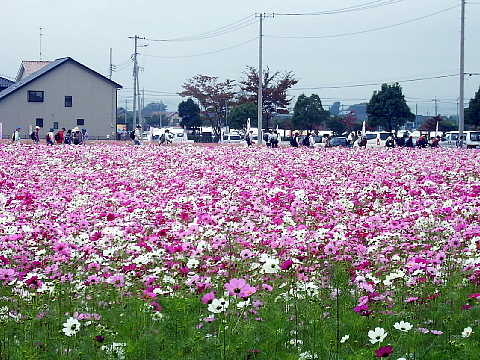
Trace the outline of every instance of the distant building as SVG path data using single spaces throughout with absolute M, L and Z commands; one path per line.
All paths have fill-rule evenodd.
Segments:
M 22 138 L 26 136 L 38 125 L 41 129 L 41 136 L 50 129 L 73 128 L 87 129 L 91 138 L 108 138 L 115 134 L 117 96 L 117 92 L 122 86 L 116 83 L 69 57 L 50 61 L 25 61 L 21 64 L 15 83 L 0 92 L 0 122 L 3 126 L 3 136 L 8 138 L 18 125 L 21 129 Z
M 350 106 L 346 109 L 347 113 L 354 111 L 357 118 L 357 121 L 361 123 L 362 122 L 367 120 L 367 114 L 366 109 L 367 105 L 366 103 L 362 103 L 360 104 L 355 104 Z

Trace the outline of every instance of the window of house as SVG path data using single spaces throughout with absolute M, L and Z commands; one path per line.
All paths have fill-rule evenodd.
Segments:
M 58 126 L 58 122 L 54 122 L 53 124 L 53 128 L 56 129 L 60 128 Z
M 72 107 L 73 105 L 73 103 L 72 96 L 65 96 L 65 107 Z
M 85 120 L 83 119 L 77 119 L 77 125 L 79 126 L 83 126 L 85 122 Z
M 44 102 L 44 92 L 42 91 L 28 91 L 28 95 L 27 100 L 29 102 Z
M 41 129 L 44 125 L 43 124 L 43 118 L 36 118 L 36 126 L 41 127 Z

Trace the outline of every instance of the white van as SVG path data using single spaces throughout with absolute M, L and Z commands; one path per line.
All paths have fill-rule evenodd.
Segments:
M 386 132 L 366 132 L 367 143 L 366 146 L 368 148 L 372 148 L 385 147 L 385 143 L 387 139 L 391 134 L 392 133 Z
M 233 144 L 240 144 L 244 140 L 242 136 L 238 134 L 232 134 L 228 133 L 230 134 L 223 134 L 223 138 L 218 142 L 224 143 Z
M 179 128 L 169 128 L 170 136 L 172 143 L 194 143 L 194 140 L 188 140 L 188 138 L 185 138 L 185 134 L 183 129 Z M 166 128 L 154 128 L 152 132 L 152 140 L 154 141 L 158 141 L 162 135 L 163 134 L 165 133 Z
M 463 131 L 463 147 L 470 148 L 480 148 L 480 131 Z M 439 146 L 442 147 L 459 147 L 459 131 L 452 131 L 446 133 L 444 137 L 440 139 Z

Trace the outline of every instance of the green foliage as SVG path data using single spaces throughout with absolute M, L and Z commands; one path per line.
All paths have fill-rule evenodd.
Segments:
M 226 123 L 226 114 L 227 108 L 232 104 L 236 94 L 234 90 L 235 85 L 234 81 L 228 79 L 223 82 L 218 82 L 218 77 L 213 77 L 201 75 L 197 75 L 182 85 L 184 91 L 178 94 L 183 97 L 189 97 L 197 99 L 201 108 L 203 117 L 210 122 L 215 136 L 219 137 L 222 128 Z
M 475 97 L 471 99 L 470 99 L 468 108 L 465 109 L 465 123 L 468 124 L 476 126 L 480 126 L 480 87 L 479 90 L 475 93 Z
M 185 289 L 157 298 L 142 298 L 106 284 L 89 286 L 87 291 L 79 291 L 78 284 L 58 283 L 53 293 L 45 292 L 32 296 L 21 296 L 12 288 L 0 284 L 0 352 L 4 360 L 117 359 L 121 358 L 142 360 L 157 359 L 233 360 L 256 359 L 307 359 L 311 358 L 353 360 L 373 357 L 380 346 L 393 345 L 393 358 L 440 359 L 476 359 L 479 349 L 480 331 L 477 330 L 480 313 L 480 302 L 469 295 L 479 292 L 474 283 L 464 283 L 461 269 L 450 268 L 450 276 L 441 283 L 428 282 L 409 285 L 400 277 L 387 284 L 379 283 L 378 292 L 405 294 L 394 302 L 383 296 L 368 301 L 372 314 L 364 317 L 352 310 L 358 304 L 358 294 L 351 291 L 351 264 L 333 261 L 322 270 L 329 281 L 322 286 L 304 281 L 298 281 L 299 272 L 293 267 L 278 274 L 269 274 L 275 280 L 273 291 L 256 295 L 256 306 L 239 307 L 243 299 L 227 295 L 230 305 L 227 311 L 212 315 L 201 300 L 202 294 Z M 96 318 L 80 319 L 81 329 L 73 336 L 67 336 L 61 331 L 66 319 L 79 313 L 97 314 Z M 367 332 L 377 327 L 384 328 L 388 335 L 383 343 L 371 344 Z M 393 327 L 398 321 L 407 321 L 414 327 L 405 333 Z M 246 265 L 239 263 L 230 276 L 241 277 L 240 273 L 248 272 Z M 469 337 L 462 337 L 462 330 L 469 325 L 475 330 Z M 154 311 L 150 301 L 156 301 L 162 305 L 163 311 Z M 419 300 L 408 300 L 413 292 Z M 223 294 L 223 288 L 217 288 L 217 295 Z M 215 320 L 211 322 L 204 320 L 214 315 Z M 348 334 L 348 340 L 342 340 Z
M 333 132 L 333 134 L 337 136 L 342 134 L 348 130 L 343 117 L 337 116 L 333 116 L 328 119 L 326 123 L 327 127 Z
M 190 98 L 185 101 L 182 101 L 178 106 L 178 113 L 181 118 L 180 125 L 182 127 L 186 127 L 189 129 L 202 127 L 203 122 L 200 115 L 200 109 L 198 105 Z
M 293 116 L 292 121 L 293 126 L 297 129 L 306 130 L 312 130 L 316 127 L 321 125 L 328 120 L 330 114 L 328 111 L 324 110 L 320 99 L 318 95 L 314 94 L 308 97 L 304 93 L 298 97 L 294 107 L 294 112 Z
M 405 100 L 401 87 L 398 83 L 396 83 L 391 85 L 383 84 L 380 91 L 375 91 L 367 105 L 368 125 L 370 127 L 382 126 L 385 130 L 390 132 L 394 131 L 398 131 L 400 127 L 408 121 L 413 121 L 416 117 L 410 110 Z
M 247 119 L 250 118 L 252 127 L 253 125 L 254 127 L 258 120 L 258 108 L 256 104 L 251 102 L 236 106 L 229 112 L 228 118 L 228 124 L 231 129 L 244 130 L 246 129 Z

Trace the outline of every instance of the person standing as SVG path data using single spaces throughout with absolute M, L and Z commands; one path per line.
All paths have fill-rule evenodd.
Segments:
M 65 128 L 63 128 L 58 132 L 58 136 L 56 138 L 56 143 L 60 144 L 64 143 L 65 137 Z
M 38 126 L 37 125 L 33 134 L 33 140 L 35 144 L 38 144 L 40 141 L 39 133 L 40 127 Z
M 245 140 L 246 142 L 248 147 L 252 146 L 253 144 L 253 132 L 251 129 L 245 136 Z
M 72 140 L 72 131 L 70 130 L 69 129 L 65 135 L 64 142 L 64 144 L 69 144 L 67 145 L 71 144 Z
M 85 145 L 86 145 L 87 140 L 89 139 L 89 135 L 86 129 L 82 129 L 82 137 L 83 139 L 82 144 Z
M 54 141 L 54 130 L 52 127 L 49 131 L 48 133 L 47 131 L 46 137 L 46 141 L 47 145 L 53 145 Z
M 18 126 L 12 135 L 12 142 L 15 144 L 19 144 L 20 142 L 20 132 L 21 128 L 19 127 Z
M 394 148 L 395 144 L 394 138 L 392 134 L 390 134 L 386 140 L 385 144 L 387 148 Z
M 270 140 L 271 146 L 273 148 L 278 148 L 279 140 L 279 133 L 278 135 L 277 131 L 274 131 Z
M 141 145 L 142 134 L 141 129 L 141 125 L 137 125 L 135 130 L 134 133 L 134 144 L 137 145 Z
M 78 145 L 82 143 L 83 141 L 83 137 L 82 132 L 78 129 L 80 128 L 76 127 L 72 130 L 72 141 L 74 145 Z
M 297 147 L 298 149 L 299 143 L 299 134 L 297 131 L 294 135 L 293 133 L 290 140 L 290 145 L 293 147 Z
M 409 136 L 407 140 L 405 142 L 405 147 L 413 148 L 414 146 L 413 141 L 413 137 L 411 136 Z

